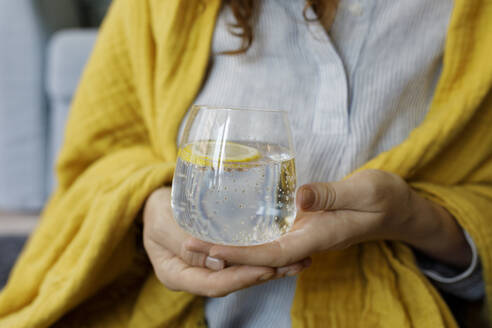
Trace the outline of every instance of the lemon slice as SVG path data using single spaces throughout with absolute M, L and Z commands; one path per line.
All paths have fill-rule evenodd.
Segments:
M 184 160 L 203 166 L 211 166 L 215 162 L 238 163 L 242 163 L 254 161 L 260 157 L 260 153 L 256 148 L 235 142 L 227 142 L 223 144 L 212 141 L 196 141 L 198 142 L 191 143 L 180 149 L 179 156 Z

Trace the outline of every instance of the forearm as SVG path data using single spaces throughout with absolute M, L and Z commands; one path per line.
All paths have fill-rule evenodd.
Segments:
M 444 208 L 437 204 L 418 195 L 416 192 L 412 191 L 412 198 L 411 203 L 412 213 L 403 228 L 402 239 L 413 247 L 431 257 L 443 262 L 459 267 L 465 267 L 470 264 L 472 257 L 472 252 L 466 240 L 462 229 L 452 215 Z

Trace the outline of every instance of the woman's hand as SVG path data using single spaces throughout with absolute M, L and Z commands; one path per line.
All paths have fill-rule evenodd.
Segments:
M 144 247 L 150 259 L 157 277 L 165 286 L 172 290 L 189 292 L 193 294 L 211 297 L 223 296 L 234 291 L 267 281 L 288 274 L 296 274 L 309 265 L 309 261 L 300 262 L 276 269 L 264 266 L 237 265 L 224 268 L 224 261 L 212 258 L 201 252 L 191 251 L 185 247 L 186 241 L 191 239 L 191 236 L 182 230 L 173 219 L 171 207 L 170 188 L 162 188 L 155 191 L 147 200 L 144 211 Z
M 231 263 L 277 267 L 287 265 L 307 257 L 316 252 L 345 248 L 357 243 L 373 240 L 397 240 L 405 242 L 434 258 L 459 266 L 466 266 L 471 260 L 471 252 L 462 231 L 454 219 L 445 209 L 434 203 L 421 197 L 399 176 L 384 171 L 368 170 L 355 174 L 347 180 L 331 183 L 316 183 L 302 186 L 298 191 L 296 202 L 299 211 L 294 225 L 291 231 L 275 241 L 264 245 L 249 247 L 228 247 L 206 243 L 195 239 L 187 244 L 189 250 L 202 252 Z

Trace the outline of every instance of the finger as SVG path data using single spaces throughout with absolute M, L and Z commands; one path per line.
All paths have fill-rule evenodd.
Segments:
M 183 250 L 184 252 L 194 254 L 200 254 L 204 256 L 198 259 L 198 263 L 193 266 L 203 266 L 215 271 L 222 270 L 225 266 L 225 262 L 224 260 L 209 256 L 207 256 L 208 253 L 213 244 L 202 241 L 193 237 L 186 240 L 183 244 L 184 249 Z M 204 263 L 199 262 L 203 259 Z
M 200 267 L 206 267 L 210 269 L 215 271 L 222 270 L 225 266 L 224 260 L 212 257 L 205 253 L 204 252 L 189 250 L 186 245 L 186 241 L 180 245 L 182 245 L 180 255 L 181 259 L 185 262 L 191 266 Z
M 289 232 L 275 241 L 265 244 L 256 246 L 238 247 L 215 245 L 210 248 L 209 252 L 209 256 L 225 260 L 228 263 L 233 263 L 256 266 L 260 266 L 279 267 L 291 264 L 301 260 L 318 250 L 317 242 L 319 238 L 314 238 L 309 230 L 301 228 Z
M 220 297 L 235 291 L 255 285 L 266 281 L 274 277 L 275 273 L 274 269 L 266 267 L 242 266 L 234 266 L 226 268 L 220 271 L 212 271 L 205 268 L 195 267 L 190 267 L 178 257 L 173 257 L 163 262 L 159 269 L 158 277 L 166 286 L 174 290 L 181 290 L 189 292 L 196 295 L 200 295 L 210 297 Z
M 352 204 L 357 197 L 351 181 L 344 181 L 328 183 L 314 183 L 301 186 L 298 191 L 296 201 L 298 208 L 304 211 L 309 211 L 313 212 L 318 211 L 324 211 L 346 209 L 351 209 Z
M 304 267 L 305 263 L 310 263 L 310 257 L 301 261 L 281 267 L 277 268 L 276 274 L 275 278 L 279 278 L 288 275 L 294 275 L 301 271 Z M 198 252 L 209 253 L 212 247 L 217 246 L 213 244 L 199 240 L 195 238 L 191 238 L 185 242 L 185 246 L 188 251 L 194 252 Z M 215 265 L 225 265 L 225 261 L 220 259 L 208 256 L 209 258 L 217 260 L 223 262 Z M 222 252 L 219 256 L 229 256 L 223 253 Z M 234 263 L 241 264 L 245 264 L 238 261 Z M 216 248 L 213 252 L 218 252 Z
M 206 267 L 210 269 L 215 271 L 222 270 L 225 266 L 225 261 L 217 258 L 211 257 L 206 254 L 195 252 L 185 250 L 180 255 L 181 259 L 186 263 L 191 266 L 198 267 Z
M 274 277 L 275 273 L 274 269 L 266 267 L 260 267 L 240 265 L 236 266 L 232 266 L 220 271 L 209 271 L 204 274 L 208 276 L 205 281 L 206 287 L 206 291 L 205 295 L 211 297 L 220 297 L 228 294 L 232 292 L 266 282 Z M 199 284 L 197 287 L 201 290 L 202 286 Z M 190 284 L 194 277 L 190 277 Z
M 276 273 L 274 278 L 279 278 L 287 276 L 294 276 L 298 274 L 308 267 L 312 264 L 312 259 L 309 257 L 305 259 L 296 263 L 282 267 L 276 269 Z
M 144 245 L 147 252 L 150 258 L 157 257 L 161 257 L 162 252 L 168 252 L 174 255 L 180 256 L 182 260 L 186 263 L 191 266 L 202 267 L 206 267 L 212 270 L 220 270 L 225 267 L 225 263 L 223 260 L 214 258 L 208 256 L 208 254 L 192 251 L 187 250 L 183 242 L 180 250 L 176 255 L 175 251 L 166 245 L 163 245 L 161 241 L 153 238 L 144 238 Z
M 215 271 L 219 271 L 224 269 L 225 267 L 225 261 L 220 259 L 208 256 L 206 257 L 205 266 L 209 269 Z
M 190 251 L 203 253 L 208 254 L 210 250 L 215 244 L 209 243 L 198 239 L 196 238 L 192 237 L 187 239 L 184 243 L 185 248 Z

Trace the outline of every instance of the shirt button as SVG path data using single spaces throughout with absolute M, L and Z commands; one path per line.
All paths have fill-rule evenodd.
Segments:
M 357 16 L 361 16 L 363 13 L 363 9 L 360 3 L 356 2 L 354 3 L 349 5 L 348 9 L 353 15 Z

